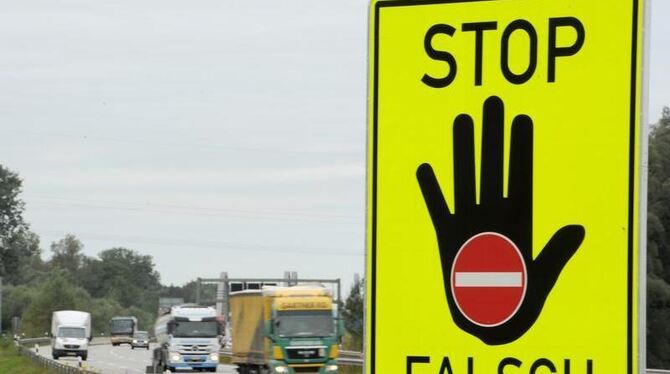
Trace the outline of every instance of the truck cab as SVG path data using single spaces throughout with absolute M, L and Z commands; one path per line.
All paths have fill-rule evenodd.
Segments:
M 270 314 L 270 319 L 265 322 L 265 335 L 273 349 L 269 363 L 272 373 L 313 373 L 317 374 L 334 373 L 338 371 L 337 361 L 339 344 L 342 332 L 341 327 L 334 316 L 332 298 L 324 289 L 311 289 L 307 287 L 294 287 L 290 290 L 284 290 L 269 288 L 263 291 Z
M 219 337 L 222 332 L 216 317 L 216 311 L 210 307 L 202 307 L 193 305 L 171 307 L 170 312 L 158 318 L 155 327 L 155 335 L 160 346 L 154 350 L 153 365 L 155 369 L 172 371 L 189 368 L 204 371 L 216 372 L 219 362 L 219 354 L 220 348 Z
M 244 291 L 231 295 L 231 314 L 233 348 L 232 362 L 238 365 L 239 374 L 273 374 L 277 373 L 294 374 L 300 373 L 319 374 L 332 374 L 338 371 L 337 359 L 343 327 L 337 318 L 330 291 L 319 285 L 276 287 L 265 287 L 260 291 Z

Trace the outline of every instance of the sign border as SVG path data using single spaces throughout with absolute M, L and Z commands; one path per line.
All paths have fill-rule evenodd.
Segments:
M 646 283 L 646 269 L 642 269 L 640 264 L 646 264 L 646 232 L 639 230 L 647 224 L 641 219 L 647 216 L 641 209 L 646 207 L 646 196 L 640 196 L 646 186 L 647 176 L 642 174 L 646 169 L 646 142 L 641 138 L 647 134 L 647 125 L 643 122 L 646 96 L 644 89 L 647 72 L 642 72 L 642 76 L 638 78 L 639 68 L 649 61 L 645 47 L 638 55 L 640 32 L 643 36 L 642 47 L 649 42 L 648 32 L 639 29 L 640 23 L 644 26 L 649 14 L 647 6 L 649 0 L 632 0 L 632 29 L 629 122 L 628 211 L 627 244 L 627 328 L 627 355 L 626 374 L 633 374 L 633 301 L 634 292 L 638 291 L 638 358 L 638 372 L 643 373 L 646 369 L 646 362 L 641 362 L 640 358 L 646 359 L 646 354 L 641 347 L 646 347 L 645 339 L 639 338 L 645 329 L 646 319 L 640 321 L 641 313 L 646 306 L 639 303 L 647 298 L 639 291 L 646 290 L 641 280 L 644 275 Z M 497 1 L 501 0 L 371 0 L 374 7 L 374 26 L 372 38 L 373 46 L 373 65 L 371 90 L 372 94 L 372 153 L 371 202 L 369 243 L 370 247 L 366 254 L 366 272 L 369 265 L 371 272 L 369 281 L 370 289 L 370 326 L 369 339 L 370 343 L 369 360 L 370 374 L 375 374 L 376 354 L 376 306 L 377 284 L 376 274 L 377 256 L 377 225 L 378 155 L 379 47 L 380 9 L 387 7 L 419 6 L 430 5 Z M 634 257 L 636 238 L 638 234 L 638 289 L 634 289 Z M 637 185 L 639 194 L 638 211 L 635 210 L 636 181 L 641 183 Z M 642 163 L 638 176 L 635 166 Z M 640 21 L 641 10 L 646 18 Z M 636 227 L 635 217 L 641 220 Z M 640 10 L 640 1 L 646 8 Z M 365 318 L 369 318 L 366 307 Z M 643 56 L 643 62 L 638 60 Z

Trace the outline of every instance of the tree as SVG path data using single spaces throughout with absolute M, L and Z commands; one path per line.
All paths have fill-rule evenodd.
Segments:
M 24 203 L 20 200 L 18 196 L 21 192 L 22 182 L 17 173 L 13 172 L 1 165 L 0 166 L 0 238 L 4 239 L 9 238 L 26 226 L 23 219 Z
M 364 326 L 364 299 L 363 295 L 364 287 L 364 282 L 357 278 L 352 285 L 348 296 L 346 300 L 342 311 L 345 327 L 350 336 L 352 348 L 360 351 L 362 347 Z
M 30 304 L 25 311 L 23 323 L 24 331 L 28 336 L 40 336 L 50 331 L 50 324 L 53 311 L 62 310 L 90 310 L 91 299 L 86 291 L 74 285 L 66 274 L 62 270 L 53 272 L 49 280 L 39 286 L 34 300 Z
M 41 258 L 41 254 L 40 243 L 38 235 L 26 229 L 16 233 L 5 241 L 6 249 L 5 255 L 1 261 L 9 271 L 7 271 L 4 278 L 7 283 L 17 285 L 27 283 L 37 278 L 44 269 L 44 264 Z
M 24 266 L 39 257 L 39 239 L 34 233 L 30 232 L 27 223 L 23 220 L 24 202 L 18 197 L 21 192 L 22 182 L 17 173 L 13 172 L 0 164 L 0 276 L 4 277 L 8 284 L 17 284 L 21 282 L 22 272 Z
M 670 368 L 670 327 L 667 322 L 670 318 L 670 178 L 670 109 L 665 108 L 661 120 L 653 128 L 650 134 L 649 145 L 648 205 L 647 236 L 648 240 L 647 249 L 647 314 L 647 366 L 655 368 Z
M 124 248 L 113 248 L 101 252 L 97 258 L 84 258 L 80 276 L 80 285 L 86 289 L 93 297 L 115 299 L 122 307 L 136 306 L 151 312 L 157 310 L 158 295 L 160 288 L 160 275 L 154 268 L 153 257 L 146 255 L 142 255 L 133 250 Z
M 53 268 L 66 270 L 73 275 L 79 271 L 84 261 L 85 256 L 83 254 L 83 243 L 71 234 L 67 234 L 65 237 L 57 242 L 52 242 L 51 247 L 52 257 L 50 261 L 50 266 Z
M 13 317 L 23 317 L 25 311 L 31 303 L 37 299 L 37 291 L 35 287 L 24 285 L 16 286 L 3 287 L 2 316 L 2 325 L 5 329 L 9 329 L 12 326 L 11 322 Z
M 92 334 L 96 336 L 102 334 L 109 335 L 109 321 L 113 316 L 126 315 L 133 315 L 139 318 L 141 328 L 150 329 L 155 317 L 155 311 L 150 312 L 136 307 L 124 308 L 115 300 L 107 298 L 92 298 L 83 288 L 76 285 L 68 272 L 62 269 L 53 269 L 43 278 L 40 283 L 8 288 L 3 305 L 3 312 L 4 322 L 8 327 L 12 317 L 17 316 L 22 317 L 22 331 L 28 336 L 41 336 L 50 330 L 51 317 L 53 312 L 59 310 L 77 310 L 86 311 L 91 314 L 92 326 Z
M 198 289 L 197 281 L 193 280 L 182 286 L 176 286 L 172 284 L 169 286 L 162 286 L 160 294 L 161 297 L 167 297 L 182 298 L 185 303 L 196 303 L 197 299 L 197 287 Z M 200 284 L 200 302 L 207 301 L 211 302 L 216 299 L 216 292 L 217 286 L 214 284 Z

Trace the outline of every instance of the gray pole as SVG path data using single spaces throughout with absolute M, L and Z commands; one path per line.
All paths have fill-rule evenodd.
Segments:
M 223 284 L 223 295 L 222 310 L 222 314 L 225 318 L 226 323 L 228 323 L 229 313 L 229 285 L 227 272 L 223 272 L 221 275 L 224 281 L 222 282 Z
M 199 278 L 197 279 L 196 290 L 196 304 L 200 305 L 200 300 L 201 294 L 200 296 L 201 288 L 201 279 Z
M 225 272 L 221 272 L 220 275 L 221 281 L 217 283 L 216 296 L 216 309 L 217 315 L 224 315 L 223 313 L 224 291 L 224 282 L 223 280 Z
M 337 284 L 336 282 L 337 288 L 337 312 L 338 310 L 337 317 L 339 318 L 341 317 L 340 304 L 342 303 L 341 296 L 341 282 L 340 278 L 337 278 Z

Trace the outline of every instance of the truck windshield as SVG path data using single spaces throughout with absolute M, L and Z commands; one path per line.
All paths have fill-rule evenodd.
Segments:
M 76 327 L 61 327 L 58 331 L 58 337 L 67 338 L 75 338 L 84 339 L 85 337 L 85 329 Z
M 111 321 L 111 334 L 133 334 L 134 322 L 132 319 L 115 319 Z
M 275 321 L 276 331 L 277 335 L 282 337 L 315 336 L 330 336 L 334 334 L 334 324 L 331 311 L 286 311 L 279 312 Z
M 200 322 L 202 321 L 194 322 L 180 321 L 175 323 L 176 325 L 172 335 L 175 337 L 216 337 L 218 334 L 218 323 L 215 321 L 208 321 Z

